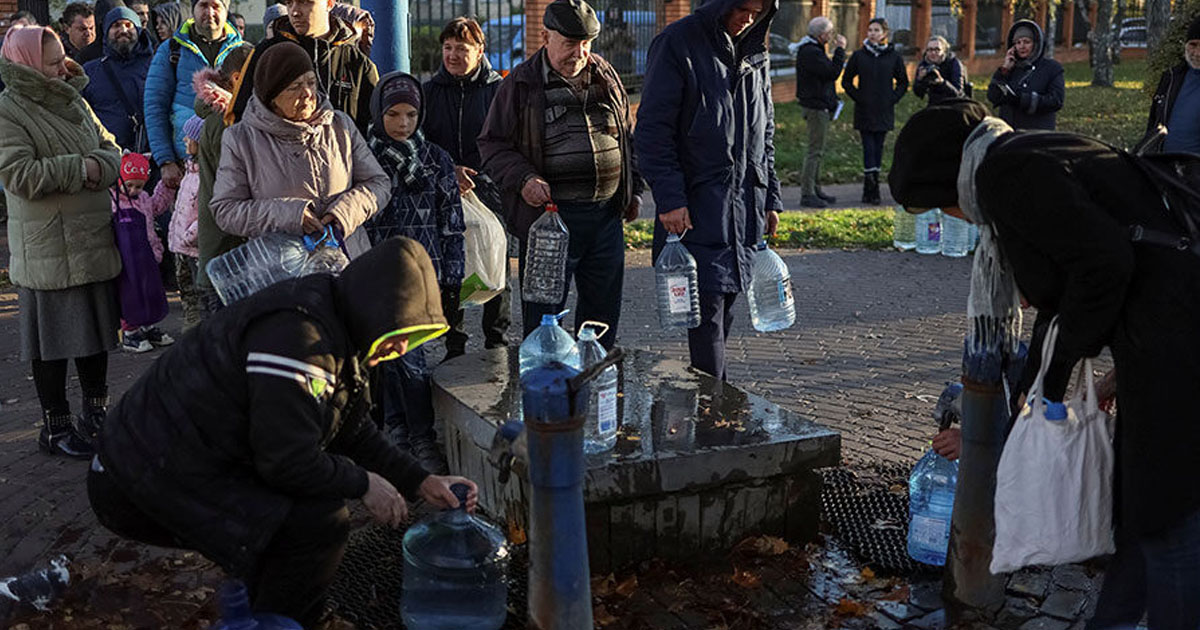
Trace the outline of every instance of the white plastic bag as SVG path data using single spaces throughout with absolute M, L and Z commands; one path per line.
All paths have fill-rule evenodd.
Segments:
M 1048 421 L 1043 396 L 1043 383 L 1058 335 L 1057 317 L 1051 324 L 1044 341 L 1040 370 L 1027 396 L 1027 403 L 1006 441 L 998 466 L 994 508 L 996 532 L 990 569 L 993 574 L 1008 572 L 1030 565 L 1055 565 L 1076 562 L 1115 551 L 1112 530 L 1113 452 L 1107 415 L 1099 409 L 1090 360 L 1084 360 L 1080 389 L 1066 404 L 1066 419 Z
M 478 198 L 472 191 L 461 197 L 466 229 L 464 235 L 465 257 L 465 270 L 460 296 L 461 306 L 484 304 L 504 289 L 508 264 L 507 253 L 507 237 L 503 226 L 498 219 Z

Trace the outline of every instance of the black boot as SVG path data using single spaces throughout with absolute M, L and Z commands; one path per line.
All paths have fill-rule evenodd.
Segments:
M 431 474 L 438 475 L 448 475 L 448 468 L 446 460 L 433 437 L 414 438 L 410 437 L 411 452 L 425 470 Z
M 106 419 L 107 409 L 109 401 L 107 395 L 98 397 L 85 397 L 83 400 L 83 410 L 80 420 L 80 431 L 90 439 L 94 440 L 100 432 Z
M 80 459 L 90 459 L 95 453 L 89 440 L 76 428 L 73 416 L 68 409 L 64 411 L 43 410 L 43 425 L 38 441 L 39 450 L 49 454 L 65 456 Z
M 835 196 L 829 195 L 822 190 L 820 186 L 816 186 L 815 189 L 815 196 L 830 205 L 834 204 L 837 200 Z
M 879 172 L 876 171 L 864 173 L 864 182 L 862 203 L 869 205 L 880 205 L 881 201 L 879 183 Z

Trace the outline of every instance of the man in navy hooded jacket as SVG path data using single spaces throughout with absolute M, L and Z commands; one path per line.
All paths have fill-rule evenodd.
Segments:
M 776 0 L 709 0 L 691 15 L 668 26 L 651 44 L 635 137 L 640 169 L 655 197 L 658 216 L 655 233 L 655 257 L 663 245 L 667 233 L 683 234 L 683 242 L 698 263 L 701 325 L 688 331 L 691 365 L 720 378 L 725 378 L 725 344 L 732 321 L 732 307 L 738 295 L 750 285 L 754 247 L 766 233 L 773 233 L 782 207 L 774 164 L 774 115 L 765 38 L 778 5 Z
M 110 10 L 103 18 L 104 56 L 88 62 L 82 66 L 90 81 L 82 94 L 103 124 L 115 137 L 117 144 L 124 149 L 135 152 L 144 152 L 149 149 L 147 140 L 143 137 L 141 146 L 135 146 L 138 142 L 138 130 L 144 126 L 143 109 L 143 92 L 154 50 L 149 34 L 140 24 L 140 18 L 129 8 L 117 7 Z

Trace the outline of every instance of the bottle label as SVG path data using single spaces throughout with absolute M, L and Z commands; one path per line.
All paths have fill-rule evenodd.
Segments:
M 777 284 L 778 299 L 781 306 L 790 306 L 793 300 L 793 295 L 790 277 L 787 277 L 780 280 Z
M 918 546 L 930 549 L 945 549 L 947 542 L 948 522 L 944 519 L 940 519 L 922 515 L 913 515 L 910 524 L 910 538 Z
M 941 226 L 939 221 L 933 221 L 928 224 L 927 234 L 929 242 L 940 242 Z
M 668 292 L 668 309 L 671 314 L 677 314 L 690 312 L 691 306 L 691 302 L 688 287 L 688 277 L 680 275 L 674 275 L 666 277 L 666 284 Z
M 612 432 L 616 430 L 617 418 L 617 391 L 615 386 L 598 391 L 597 402 L 598 433 L 603 434 Z

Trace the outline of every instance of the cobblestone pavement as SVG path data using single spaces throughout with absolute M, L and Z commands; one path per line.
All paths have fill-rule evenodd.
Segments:
M 958 377 L 970 261 L 911 253 L 819 250 L 781 252 L 791 270 L 797 302 L 797 325 L 786 331 L 764 335 L 751 330 L 745 299 L 740 299 L 729 344 L 729 380 L 843 433 L 843 459 L 852 464 L 877 462 L 914 463 L 935 429 L 929 414 L 944 384 Z M 10 289 L 0 292 L 0 462 L 0 576 L 22 572 L 55 552 L 71 554 L 80 570 L 84 602 L 105 602 L 105 609 L 126 610 L 139 621 L 116 627 L 201 627 L 220 574 L 194 556 L 122 542 L 99 527 L 88 507 L 84 485 L 85 463 L 44 456 L 36 451 L 38 407 L 28 365 L 19 359 L 16 293 Z M 663 337 L 656 320 L 648 250 L 628 252 L 620 343 L 687 358 L 685 337 Z M 109 386 L 118 397 L 162 350 L 146 355 L 112 354 Z M 104 625 L 64 625 L 70 609 L 45 617 L 16 616 L 9 621 L 35 619 L 27 627 L 111 627 Z M 710 622 L 685 623 L 672 612 L 672 622 L 659 626 L 635 615 L 639 627 L 721 627 Z M 1047 589 L 1036 596 L 1029 595 L 1013 606 L 1074 606 L 1075 600 L 1044 603 Z M 166 330 L 177 333 L 179 304 L 174 300 Z M 1071 622 L 1048 619 L 1038 627 L 1065 629 Z M 780 587 L 814 596 L 812 584 Z M 468 331 L 478 331 L 478 311 L 468 314 Z M 910 617 L 877 626 L 889 628 L 911 623 Z M 78 387 L 72 375 L 69 396 L 78 402 Z M 913 627 L 938 627 L 931 618 Z M 1080 610 L 1094 598 L 1084 592 Z M 472 336 L 471 348 L 482 344 L 478 334 Z M 938 608 L 922 607 L 922 618 Z M 0 627 L 7 615 L 0 602 Z M 806 627 L 798 623 L 764 627 Z M 795 602 L 787 610 L 803 608 Z

